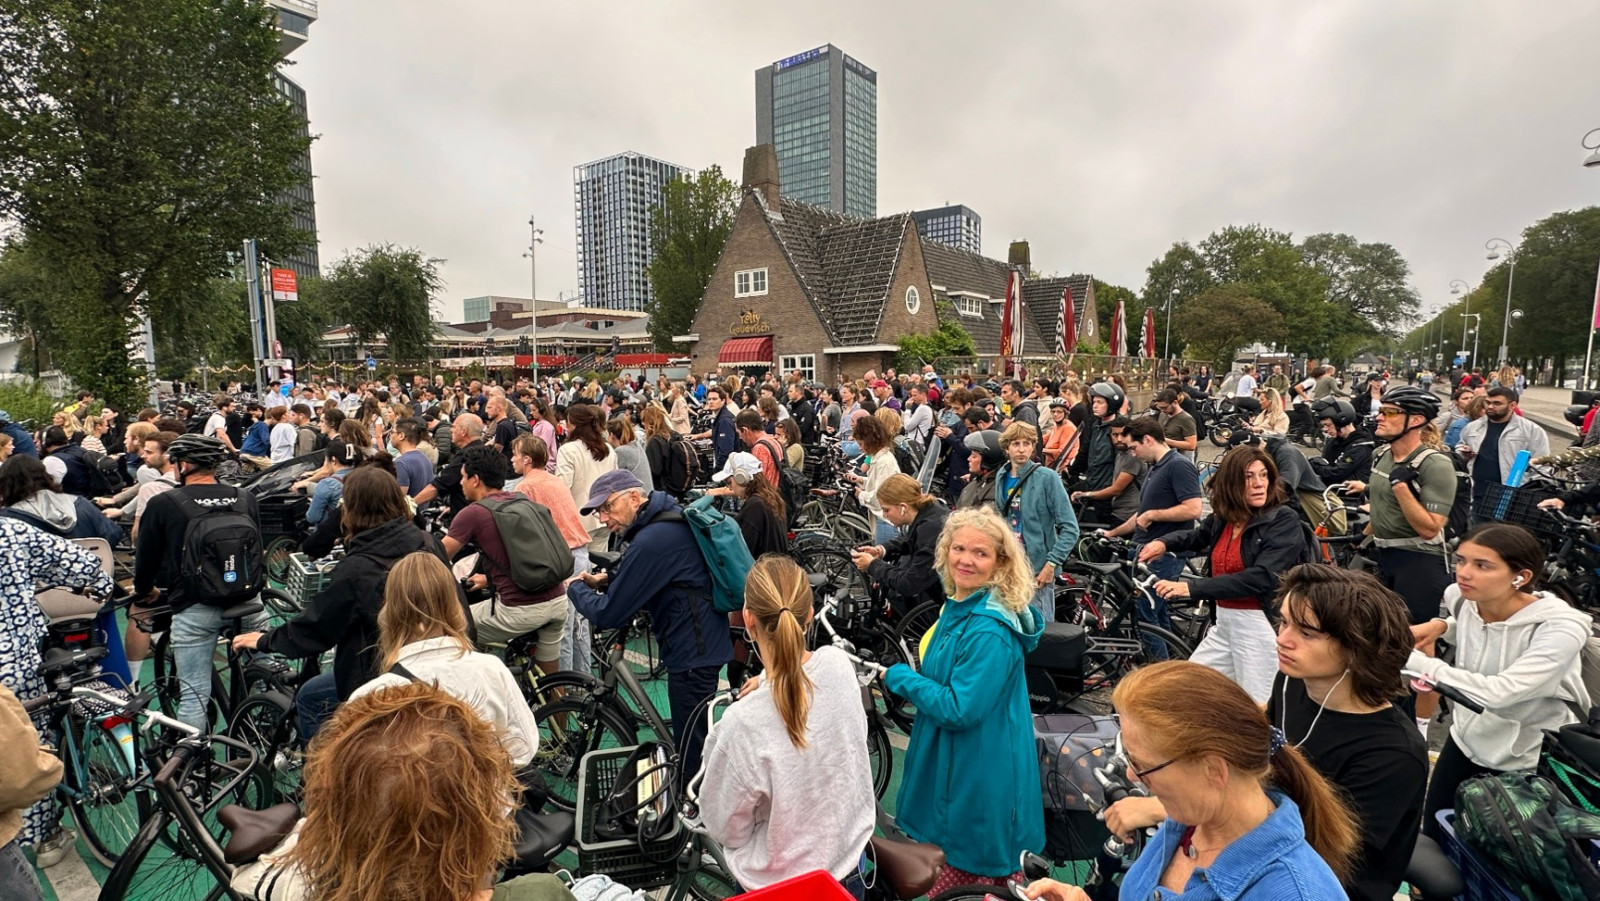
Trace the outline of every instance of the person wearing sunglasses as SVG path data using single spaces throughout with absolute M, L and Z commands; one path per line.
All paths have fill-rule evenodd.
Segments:
M 1254 901 L 1345 898 L 1340 880 L 1351 872 L 1359 846 L 1358 826 L 1336 791 L 1242 688 L 1219 672 L 1189 661 L 1167 661 L 1139 668 L 1119 682 L 1113 694 L 1127 774 L 1144 785 L 1165 809 L 1165 819 L 1123 878 L 1119 896 L 1134 899 L 1173 895 Z M 1055 901 L 1087 901 L 1083 889 L 1042 878 L 1027 888 L 1027 897 Z

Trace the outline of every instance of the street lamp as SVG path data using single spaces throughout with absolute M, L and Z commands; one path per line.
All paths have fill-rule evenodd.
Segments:
M 1458 349 L 1458 353 L 1465 348 L 1467 335 L 1466 315 L 1470 315 L 1465 311 L 1470 308 L 1470 285 L 1462 280 L 1456 279 L 1450 283 L 1451 292 L 1452 296 L 1463 296 L 1465 305 L 1463 313 L 1463 335 L 1461 343 Z
M 1584 160 L 1582 165 L 1589 168 L 1600 167 L 1600 136 L 1600 127 L 1587 132 L 1581 142 L 1583 148 L 1592 151 Z
M 1476 365 L 1478 349 L 1479 329 L 1482 314 L 1476 313 L 1463 313 L 1463 320 L 1464 329 L 1463 344 L 1464 350 L 1467 335 L 1472 336 L 1472 352 L 1466 368 L 1469 372 Z M 1471 330 L 1466 330 L 1466 321 L 1469 318 L 1473 320 Z
M 1504 247 L 1509 268 L 1507 292 L 1505 306 L 1505 316 L 1503 320 L 1502 338 L 1498 358 L 1498 368 L 1504 369 L 1508 359 L 1508 332 L 1510 319 L 1512 290 L 1516 260 L 1515 245 L 1501 238 L 1493 238 L 1486 242 L 1485 247 L 1489 252 L 1486 259 L 1493 261 L 1501 258 L 1500 248 Z
M 539 383 L 537 333 L 538 325 L 536 251 L 537 245 L 542 243 L 542 229 L 537 228 L 534 215 L 530 215 L 529 223 L 531 240 L 528 250 L 523 256 L 530 260 L 530 294 L 533 313 L 530 338 L 533 352 L 532 364 L 533 380 L 536 392 L 540 390 Z

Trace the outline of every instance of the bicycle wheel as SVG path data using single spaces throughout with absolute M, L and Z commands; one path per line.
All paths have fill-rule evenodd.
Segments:
M 218 883 L 189 839 L 183 834 L 170 814 L 162 810 L 147 820 L 110 873 L 100 892 L 100 901 L 131 901 L 160 898 L 164 901 L 215 901 L 226 896 L 225 887 Z
M 268 543 L 263 554 L 269 580 L 284 585 L 287 581 L 291 555 L 299 551 L 301 547 L 301 541 L 297 536 L 281 535 Z
M 269 630 L 285 623 L 301 612 L 302 606 L 298 601 L 286 593 L 275 589 L 268 588 L 262 591 L 260 596 L 268 622 L 264 630 Z
M 896 630 L 896 636 L 909 649 L 913 661 L 920 670 L 921 661 L 920 657 L 922 640 L 938 620 L 943 605 L 935 601 L 929 601 L 917 606 L 904 616 Z
M 69 757 L 63 776 L 64 792 L 73 819 L 94 857 L 108 867 L 114 865 L 131 844 L 151 810 L 148 788 L 136 784 L 136 774 L 118 732 L 128 736 L 131 748 L 132 737 L 127 724 L 112 727 L 91 718 L 72 715 L 64 726 L 71 729 L 78 752 L 74 759 Z
M 880 800 L 884 797 L 890 784 L 893 773 L 893 750 L 886 729 L 879 723 L 869 718 L 867 737 L 868 750 L 871 767 L 874 795 Z
M 280 692 L 267 692 L 250 695 L 235 712 L 228 723 L 226 734 L 245 743 L 257 752 L 259 778 L 247 781 L 243 789 L 246 794 L 245 806 L 259 810 L 287 800 L 297 800 L 300 791 L 303 756 L 295 746 L 298 735 L 298 723 L 292 699 Z
M 564 698 L 534 710 L 534 718 L 539 728 L 539 749 L 532 763 L 543 776 L 550 791 L 550 801 L 558 810 L 575 811 L 579 776 L 579 765 L 584 754 L 591 751 L 630 746 L 637 743 L 636 732 L 628 718 L 610 706 L 601 706 L 588 699 Z
M 796 562 L 808 573 L 822 575 L 828 580 L 825 589 L 830 595 L 847 586 L 851 597 L 864 598 L 870 596 L 870 590 L 863 574 L 856 568 L 848 551 L 842 545 L 815 543 L 795 552 Z

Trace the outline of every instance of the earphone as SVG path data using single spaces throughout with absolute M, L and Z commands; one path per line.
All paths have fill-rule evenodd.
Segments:
M 1526 580 L 1520 576 L 1516 576 L 1512 581 L 1513 587 L 1520 587 Z
M 737 471 L 732 474 L 732 481 L 736 484 L 742 486 L 746 485 L 751 481 L 752 475 L 742 472 Z

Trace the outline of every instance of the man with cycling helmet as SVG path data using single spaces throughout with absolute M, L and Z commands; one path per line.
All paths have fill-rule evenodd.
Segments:
M 998 471 L 1007 461 L 1007 455 L 1000 442 L 1000 433 L 992 429 L 975 429 L 966 436 L 964 443 L 968 451 L 968 466 L 970 481 L 960 493 L 955 505 L 956 510 L 978 507 L 986 503 L 992 504 L 995 496 L 994 485 Z
M 163 602 L 171 608 L 171 641 L 176 671 L 181 688 L 178 719 L 202 729 L 208 728 L 207 713 L 217 638 L 223 626 L 221 606 L 215 606 L 212 598 L 194 596 L 184 587 L 185 548 L 190 522 L 220 508 L 232 508 L 254 522 L 260 521 L 256 501 L 248 491 L 218 482 L 213 470 L 232 454 L 218 438 L 207 435 L 184 434 L 170 443 L 166 456 L 173 466 L 178 485 L 149 499 L 141 519 L 140 535 L 135 551 L 133 596 L 138 599 L 129 619 L 138 618 L 155 605 L 155 591 L 164 594 Z M 126 649 L 130 662 L 148 657 L 149 634 L 130 624 Z M 266 622 L 259 614 L 246 620 L 246 628 L 253 630 Z
M 1311 459 L 1311 466 L 1323 483 L 1332 484 L 1354 480 L 1365 482 L 1369 476 L 1377 440 L 1365 429 L 1361 417 L 1349 401 L 1335 397 L 1326 397 L 1312 404 L 1313 413 L 1326 437 L 1320 457 Z
M 1433 422 L 1439 411 L 1438 397 L 1416 386 L 1393 387 L 1381 396 L 1375 438 L 1388 446 L 1378 450 L 1372 461 L 1370 482 L 1354 479 L 1345 481 L 1347 492 L 1368 492 L 1371 513 L 1369 531 L 1377 548 L 1378 572 L 1383 581 L 1405 600 L 1413 626 L 1438 617 L 1443 593 L 1453 580 L 1447 560 L 1445 528 L 1459 484 L 1452 458 L 1438 449 L 1439 433 Z M 1416 710 L 1418 725 L 1423 731 L 1437 706 L 1437 696 L 1430 693 L 1417 697 Z
M 1111 505 L 1115 495 L 1107 493 L 1117 476 L 1118 447 L 1112 436 L 1112 424 L 1118 417 L 1125 402 L 1125 393 L 1114 381 L 1100 381 L 1087 388 L 1090 415 L 1079 430 L 1079 450 L 1068 471 L 1068 483 L 1081 478 L 1081 482 L 1071 494 L 1073 502 L 1088 501 L 1080 520 L 1098 523 L 1112 523 Z

